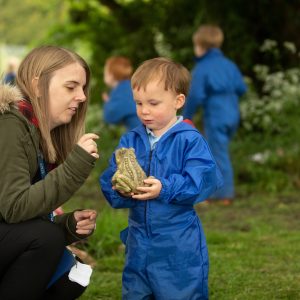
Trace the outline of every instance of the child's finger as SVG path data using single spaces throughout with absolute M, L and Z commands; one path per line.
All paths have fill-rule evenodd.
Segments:
M 135 194 L 131 197 L 134 199 L 139 200 L 146 200 L 150 199 L 150 194 L 148 193 L 144 193 L 146 194 Z
M 144 187 L 140 186 L 142 187 L 137 187 L 136 190 L 146 193 L 147 192 L 149 192 L 153 189 L 150 187 Z
M 146 178 L 146 180 L 145 178 L 143 182 L 147 184 L 154 184 L 158 182 L 158 179 L 152 178 Z

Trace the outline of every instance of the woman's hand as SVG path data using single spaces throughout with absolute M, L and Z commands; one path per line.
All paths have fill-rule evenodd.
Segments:
M 84 134 L 79 140 L 77 144 L 87 152 L 93 156 L 98 159 L 99 157 L 98 151 L 97 144 L 94 140 L 99 138 L 99 136 L 93 133 L 86 133 L 88 134 Z
M 86 235 L 91 234 L 96 227 L 96 223 L 97 213 L 95 210 L 84 210 L 80 211 L 75 211 L 74 213 L 74 217 L 77 223 L 76 229 L 76 233 L 79 234 Z
M 132 195 L 132 198 L 136 200 L 148 200 L 156 198 L 159 195 L 162 188 L 162 186 L 161 182 L 157 179 L 153 177 L 143 180 L 145 184 L 149 184 L 150 186 L 141 187 L 137 187 L 137 191 L 138 190 L 144 193 L 140 194 L 136 194 Z

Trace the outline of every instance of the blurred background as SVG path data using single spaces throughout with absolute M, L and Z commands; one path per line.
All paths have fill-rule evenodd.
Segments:
M 300 131 L 299 126 L 300 104 L 300 0 L 211 1 L 207 0 L 38 0 L 0 0 L 0 73 L 4 74 L 11 62 L 16 66 L 31 48 L 44 44 L 53 44 L 67 47 L 79 52 L 90 64 L 93 76 L 91 91 L 91 100 L 87 121 L 87 130 L 100 134 L 99 146 L 101 157 L 87 183 L 66 206 L 66 210 L 78 207 L 96 207 L 100 214 L 96 232 L 88 244 L 81 246 L 93 256 L 96 261 L 95 273 L 90 287 L 82 299 L 120 299 L 121 275 L 123 260 L 123 249 L 117 233 L 126 226 L 127 211 L 113 211 L 105 202 L 98 186 L 98 177 L 106 166 L 120 136 L 126 130 L 121 126 L 106 125 L 103 121 L 101 93 L 107 91 L 103 79 L 103 68 L 106 59 L 113 55 L 123 55 L 130 58 L 135 68 L 146 59 L 161 56 L 167 56 L 191 69 L 194 63 L 193 56 L 192 35 L 201 23 L 213 23 L 219 25 L 225 33 L 225 41 L 222 50 L 230 58 L 236 62 L 245 77 L 249 89 L 240 102 L 241 122 L 239 130 L 231 146 L 232 161 L 234 165 L 237 195 L 235 203 L 227 208 L 216 205 L 207 206 L 200 204 L 197 208 L 207 235 L 211 263 L 210 280 L 210 294 L 212 299 L 300 299 L 300 234 L 300 207 L 299 200 L 300 178 Z M 198 128 L 202 127 L 200 111 L 194 120 Z

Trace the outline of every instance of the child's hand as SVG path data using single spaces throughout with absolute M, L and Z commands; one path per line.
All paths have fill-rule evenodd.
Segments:
M 138 200 L 148 200 L 156 198 L 159 195 L 162 188 L 162 186 L 161 182 L 157 179 L 153 177 L 143 180 L 145 184 L 149 184 L 151 186 L 145 187 L 137 187 L 137 191 L 138 190 L 144 193 L 140 194 L 136 194 L 132 195 L 132 198 Z
M 124 197 L 132 197 L 133 193 L 131 192 L 126 192 L 119 190 L 114 186 L 112 186 L 112 189 L 117 191 L 119 193 Z
M 104 102 L 108 102 L 109 98 L 108 93 L 107 92 L 103 92 L 102 95 L 102 99 Z

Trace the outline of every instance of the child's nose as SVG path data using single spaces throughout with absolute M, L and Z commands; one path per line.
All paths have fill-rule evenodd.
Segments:
M 144 114 L 148 114 L 149 113 L 149 109 L 147 107 L 143 107 L 142 110 L 143 115 Z

